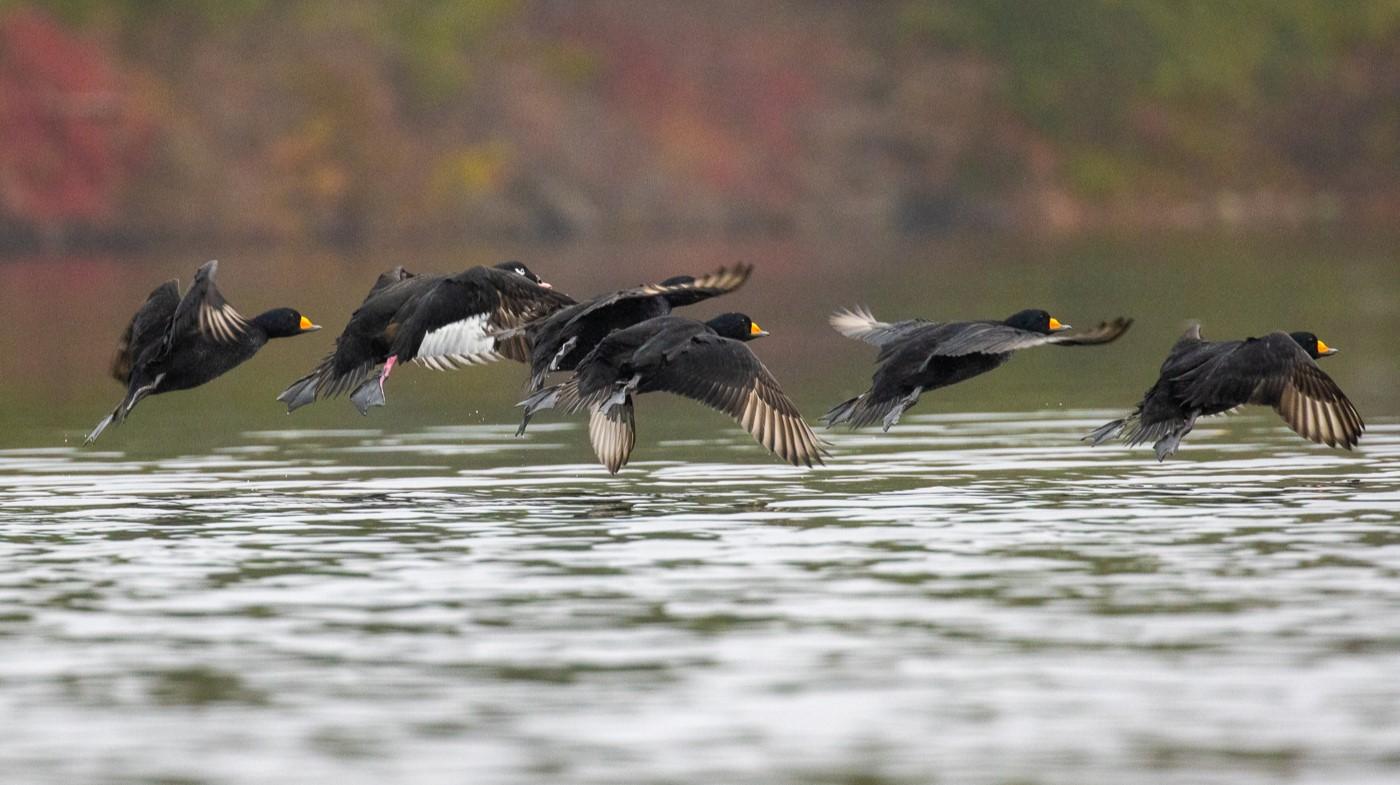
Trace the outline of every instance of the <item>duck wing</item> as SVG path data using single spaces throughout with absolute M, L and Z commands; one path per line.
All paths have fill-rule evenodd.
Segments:
M 1078 332 L 1065 331 L 1047 334 L 1022 329 L 999 322 L 967 322 L 949 334 L 931 350 L 934 356 L 955 356 L 971 354 L 1004 354 L 1042 345 L 1052 344 L 1073 346 L 1105 344 L 1117 339 L 1131 326 L 1133 320 L 1120 317 L 1111 321 L 1102 322 L 1095 328 Z
M 600 296 L 581 304 L 577 310 L 571 314 L 570 321 L 575 321 L 625 300 L 661 296 L 673 307 L 685 306 L 737 290 L 749 279 L 754 266 L 740 263 L 730 267 L 721 267 L 710 273 L 697 277 L 691 281 L 672 284 L 653 283 L 622 289 Z
M 417 275 L 408 271 L 400 265 L 380 274 L 362 302 L 362 304 L 370 300 L 387 287 L 404 280 L 417 277 Z
M 174 315 L 168 335 L 168 343 L 177 336 L 195 333 L 209 340 L 221 343 L 234 343 L 247 331 L 248 320 L 229 304 L 222 295 L 215 282 L 218 265 L 217 260 L 211 260 L 199 268 L 189 289 L 181 300 Z
M 539 327 L 551 327 L 556 330 L 560 330 L 627 301 L 662 296 L 670 306 L 675 307 L 688 305 L 734 291 L 745 283 L 754 269 L 752 265 L 737 264 L 731 268 L 723 267 L 688 282 L 671 284 L 653 283 L 617 290 L 568 307 L 555 314 L 550 314 L 545 321 L 537 323 Z
M 1314 442 L 1349 449 L 1357 444 L 1365 426 L 1357 410 L 1340 388 L 1286 332 L 1273 332 L 1261 338 L 1242 342 L 1228 352 L 1222 353 L 1180 378 L 1179 385 L 1186 402 L 1193 407 L 1206 409 L 1246 403 L 1271 406 L 1297 434 Z
M 731 267 L 721 267 L 710 273 L 700 276 L 689 282 L 673 284 L 653 284 L 640 287 L 644 296 L 659 294 L 663 296 L 673 308 L 691 305 L 718 296 L 732 292 L 743 286 L 754 270 L 754 265 L 739 263 Z
M 640 391 L 664 391 L 690 398 L 731 416 L 764 447 L 790 464 L 810 466 L 821 463 L 825 450 L 821 441 L 802 418 L 796 407 L 769 371 L 743 343 L 708 333 L 694 336 L 679 347 L 667 352 L 666 362 L 651 366 L 644 374 L 639 387 Z
M 137 359 L 145 348 L 162 342 L 170 329 L 171 321 L 180 302 L 180 297 L 177 280 L 173 279 L 162 284 L 150 293 L 147 300 L 137 311 L 119 339 L 118 349 L 110 368 L 110 373 L 116 380 L 125 384 L 129 382 L 132 369 Z
M 574 303 L 568 296 L 537 284 L 517 274 L 495 268 L 477 267 L 456 276 L 441 280 L 403 306 L 393 321 L 400 322 L 391 353 L 405 361 L 412 360 L 439 370 L 492 361 L 504 357 L 523 362 L 529 357 L 529 345 L 524 336 L 498 337 L 500 331 L 515 327 Z

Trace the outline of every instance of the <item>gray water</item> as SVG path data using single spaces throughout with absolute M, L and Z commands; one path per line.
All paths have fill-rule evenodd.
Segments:
M 61 446 L 0 450 L 0 768 L 6 783 L 865 783 L 1395 783 L 1400 762 L 1400 419 L 1374 418 L 1357 454 L 1303 443 L 1269 413 L 1214 420 L 1193 432 L 1178 460 L 1158 465 L 1148 450 L 1081 446 L 1075 439 L 1113 411 L 916 415 L 889 434 L 835 434 L 831 465 L 809 472 L 772 463 L 740 430 L 706 419 L 701 438 L 643 438 L 633 464 L 615 479 L 590 462 L 575 423 L 543 423 L 522 441 L 504 425 L 250 431 L 213 450 L 153 457 Z
M 1051 241 L 1034 238 L 847 238 L 483 248 L 341 254 L 272 248 L 0 259 L 0 785 L 521 784 L 973 783 L 1075 785 L 1400 782 L 1400 243 L 1382 237 L 1200 237 Z M 272 396 L 318 360 L 380 269 L 446 271 L 515 257 L 574 295 L 750 260 L 758 269 L 744 290 L 689 310 L 693 317 L 743 309 L 774 334 L 750 345 L 810 418 L 868 385 L 872 348 L 834 335 L 824 320 L 834 307 L 867 304 L 882 318 L 995 318 L 1036 306 L 1081 327 L 1123 314 L 1138 321 L 1121 340 L 1101 348 L 1029 350 L 993 373 L 927 396 L 893 432 L 835 433 L 832 462 L 812 472 L 778 465 L 724 416 L 657 395 L 641 400 L 635 462 L 613 479 L 595 464 L 579 424 L 544 416 L 523 440 L 511 435 L 522 370 L 508 362 L 444 375 L 410 367 L 393 374 L 388 406 L 363 419 L 341 400 L 286 414 Z M 1343 351 L 1322 362 L 1371 426 L 1354 454 L 1304 443 L 1266 409 L 1201 424 L 1174 461 L 1158 465 L 1148 449 L 1086 448 L 1077 437 L 1133 404 L 1189 318 L 1214 339 L 1307 328 Z M 121 329 L 147 291 L 217 255 L 223 294 L 246 314 L 282 304 L 300 308 L 328 329 L 270 345 L 248 363 L 203 388 L 150 399 L 91 449 L 77 445 L 122 392 L 104 373 Z

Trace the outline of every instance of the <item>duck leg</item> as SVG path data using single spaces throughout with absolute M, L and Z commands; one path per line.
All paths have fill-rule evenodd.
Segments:
M 388 357 L 378 377 L 371 379 L 360 386 L 350 397 L 351 401 L 362 415 L 367 415 L 370 408 L 377 406 L 384 406 L 386 402 L 384 391 L 384 384 L 397 361 L 397 355 Z
M 617 406 L 630 405 L 630 396 L 638 386 L 641 378 L 641 374 L 636 374 L 625 383 L 617 385 L 613 392 L 600 408 L 605 413 Z
M 923 386 L 916 386 L 909 394 L 899 400 L 891 410 L 883 419 L 883 430 L 887 431 L 898 422 L 903 412 L 916 403 L 919 399 L 923 390 Z
M 123 422 L 135 405 L 148 395 L 154 392 L 164 379 L 165 373 L 161 373 L 156 376 L 154 380 L 133 390 L 115 407 L 113 411 L 100 421 L 84 440 L 84 446 L 91 445 L 110 424 Z
M 150 394 L 154 392 L 164 379 L 165 373 L 159 373 L 155 379 L 131 392 L 119 408 L 117 415 L 117 422 L 122 421 L 138 403 Z
M 1108 439 L 1117 437 L 1121 434 L 1125 426 L 1125 419 L 1120 418 L 1109 422 L 1097 428 L 1085 436 L 1081 437 L 1081 441 L 1088 441 L 1092 446 L 1096 446 Z
M 1187 420 L 1154 444 L 1154 451 L 1160 463 L 1177 451 L 1183 438 L 1191 431 L 1200 412 L 1193 412 Z
M 516 405 L 524 409 L 521 423 L 516 433 L 517 437 L 522 436 L 526 430 L 534 414 L 540 410 L 554 408 L 559 396 L 559 386 L 557 385 L 532 394 Z
M 110 413 L 99 422 L 96 426 L 86 437 L 84 441 L 84 446 L 88 446 L 94 443 L 101 434 L 115 419 L 117 415 L 117 410 Z

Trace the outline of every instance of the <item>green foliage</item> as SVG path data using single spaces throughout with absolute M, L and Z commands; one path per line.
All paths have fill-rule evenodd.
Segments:
M 1396 0 L 1173 0 L 914 0 L 905 6 L 898 20 L 903 33 L 939 46 L 979 51 L 1006 69 L 1006 100 L 1022 119 L 1064 146 L 1072 163 L 1071 178 L 1098 195 L 1116 189 L 1124 178 L 1112 172 L 1115 159 L 1122 163 L 1151 157 L 1139 144 L 1145 136 L 1159 147 L 1160 164 L 1195 163 L 1199 168 L 1225 166 L 1241 146 L 1220 136 L 1250 131 L 1244 127 L 1228 128 L 1233 118 L 1287 95 L 1302 80 L 1321 80 L 1355 47 L 1393 35 L 1400 26 L 1400 3 Z M 1143 128 L 1145 114 L 1162 127 Z
M 189 33 L 235 27 L 263 13 L 271 18 L 290 19 L 306 31 L 327 25 L 339 25 L 364 31 L 400 64 L 413 100 L 422 105 L 441 100 L 464 86 L 472 74 L 466 56 L 518 9 L 518 0 L 418 0 L 384 3 L 355 0 L 299 0 L 285 3 L 272 0 L 37 0 L 0 0 L 0 8 L 22 5 L 40 8 L 73 25 L 129 31 L 175 21 L 195 26 Z
M 1084 89 L 1095 87 L 1120 100 L 1136 97 L 1176 100 L 1207 98 L 1239 103 L 1252 100 L 1264 88 L 1280 84 L 1271 78 L 1300 70 L 1327 69 L 1350 44 L 1384 37 L 1400 26 L 1400 3 L 1395 0 L 1233 0 L 1175 0 L 915 0 L 899 17 L 908 32 L 925 35 L 941 43 L 974 48 L 996 56 L 1010 68 L 1010 89 L 1017 105 L 1050 130 L 1072 126 L 1088 104 L 1100 103 L 1105 94 Z
M 387 21 L 394 40 L 393 45 L 410 78 L 418 100 L 423 103 L 437 101 L 460 89 L 470 77 L 470 68 L 464 58 L 464 53 L 470 53 L 475 45 L 484 40 L 516 10 L 517 0 L 430 0 L 426 2 L 396 3 L 386 6 Z
M 43 9 L 69 22 L 81 25 L 100 24 L 122 26 L 176 14 L 216 25 L 234 23 L 256 13 L 270 4 L 272 0 L 38 0 L 32 3 L 21 0 L 0 0 L 0 8 L 13 5 L 27 5 Z

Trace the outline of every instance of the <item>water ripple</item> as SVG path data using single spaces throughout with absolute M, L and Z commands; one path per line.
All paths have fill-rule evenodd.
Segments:
M 0 450 L 0 769 L 43 783 L 131 781 L 260 782 L 389 782 L 1150 782 L 1393 781 L 1400 745 L 1400 421 L 1375 422 L 1357 454 L 1306 445 L 1269 417 L 1234 417 L 1197 430 L 1176 460 L 1158 465 L 1147 449 L 1085 448 L 1076 439 L 1108 413 L 1059 412 L 917 416 L 890 433 L 834 433 L 831 465 L 807 472 L 768 461 L 741 433 L 654 442 L 622 475 L 612 478 L 590 461 L 576 425 L 548 423 L 521 441 L 510 426 L 457 426 L 397 434 L 376 429 L 255 431 L 214 454 L 150 458 L 68 448 Z

